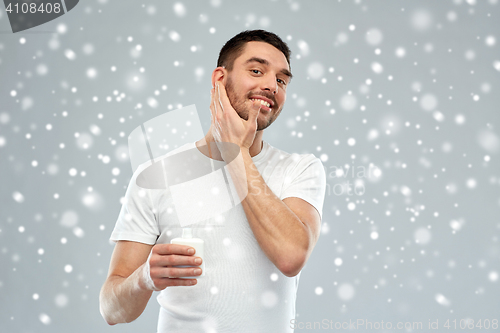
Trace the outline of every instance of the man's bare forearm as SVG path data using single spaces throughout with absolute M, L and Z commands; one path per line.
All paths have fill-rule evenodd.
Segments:
M 147 289 L 143 281 L 142 274 L 145 263 L 133 272 L 129 277 L 113 276 L 109 276 L 102 288 L 100 294 L 100 310 L 102 315 L 108 324 L 112 325 L 120 323 L 128 323 L 138 318 L 144 310 L 153 292 Z
M 247 189 L 248 193 L 241 202 L 252 230 L 260 246 L 266 255 L 284 275 L 291 276 L 296 275 L 301 269 L 308 257 L 314 244 L 310 230 L 284 202 L 277 197 L 267 185 L 254 164 L 248 150 L 241 149 L 243 163 L 229 165 L 228 170 L 239 194 L 245 194 Z M 243 173 L 247 177 L 242 177 Z

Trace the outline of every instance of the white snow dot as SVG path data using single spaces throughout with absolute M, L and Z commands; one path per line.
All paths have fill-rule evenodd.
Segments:
M 347 144 L 350 146 L 354 146 L 356 144 L 356 140 L 354 138 L 350 138 L 347 140 Z
M 48 67 L 44 64 L 40 64 L 36 67 L 36 71 L 38 75 L 42 76 L 47 74 L 48 72 Z
M 382 173 L 381 169 L 380 169 L 376 167 L 369 169 L 374 171 L 372 173 L 374 177 L 374 178 L 378 178 L 381 177 Z
M 496 134 L 492 131 L 483 129 L 478 132 L 477 137 L 477 142 L 481 148 L 482 148 L 488 152 L 492 153 L 496 153 L 500 148 L 500 140 Z
M 337 34 L 336 40 L 338 44 L 344 44 L 348 41 L 349 37 L 347 33 L 343 32 L 341 32 Z M 330 70 L 330 72 L 333 72 L 333 70 Z M 332 67 L 331 69 L 333 69 Z
M 486 82 L 481 85 L 481 91 L 486 94 L 490 92 L 491 90 L 491 85 L 488 83 Z
M 82 49 L 85 54 L 88 55 L 92 54 L 94 51 L 94 46 L 92 44 L 88 43 L 84 45 L 83 45 Z
M 56 30 L 57 28 L 57 32 L 61 34 L 65 34 L 67 31 L 67 26 L 65 24 L 61 23 L 59 25 L 58 23 Z
M 273 272 L 270 276 L 271 281 L 277 281 L 279 277 L 278 274 L 274 273 Z
M 449 306 L 451 304 L 450 302 L 444 295 L 440 294 L 436 294 L 435 297 L 436 302 L 441 305 L 445 306 Z
M 48 325 L 51 323 L 51 319 L 47 314 L 43 313 L 39 315 L 39 319 L 43 324 Z
M 339 286 L 337 290 L 337 294 L 340 299 L 344 301 L 348 301 L 352 299 L 354 297 L 355 293 L 355 289 L 352 285 L 348 283 L 344 283 Z
M 97 70 L 94 68 L 88 68 L 86 72 L 87 77 L 92 79 L 96 77 L 97 75 Z
M 297 45 L 299 49 L 302 56 L 307 56 L 309 53 L 310 52 L 308 43 L 303 40 L 299 40 L 297 43 Z
M 20 194 L 22 193 L 15 191 L 12 195 L 13 198 L 16 202 L 20 203 L 24 202 L 25 198 L 24 198 L 23 194 Z
M 178 17 L 182 17 L 186 15 L 186 9 L 185 7 L 182 3 L 178 2 L 176 3 L 175 3 L 173 7 L 174 11 L 174 12 Z
M 454 220 L 450 221 L 450 226 L 454 231 L 458 231 L 461 230 L 462 226 L 463 226 L 464 222 L 459 220 Z
M 65 265 L 64 270 L 66 273 L 71 273 L 73 269 L 73 268 L 72 266 L 68 264 L 69 265 Z
M 494 67 L 497 71 L 500 71 L 500 61 L 496 60 L 498 61 L 494 61 L 493 65 Z
M 176 42 L 180 41 L 181 37 L 179 33 L 175 31 L 171 31 L 169 34 L 170 39 L 175 42 Z
M 373 28 L 369 30 L 368 30 L 365 37 L 368 44 L 372 45 L 373 46 L 377 45 L 381 43 L 383 39 L 383 35 L 381 31 L 379 29 Z
M 395 53 L 398 58 L 402 58 L 406 55 L 406 51 L 405 48 L 401 47 L 397 47 L 399 48 L 396 48 Z
M 271 308 L 275 307 L 278 302 L 278 296 L 274 291 L 268 290 L 264 292 L 263 292 L 261 296 L 261 302 L 263 306 L 267 308 Z
M 499 276 L 499 274 L 495 271 L 493 271 L 488 274 L 488 279 L 492 282 L 496 282 L 498 280 Z
M 371 67 L 374 73 L 379 74 L 383 72 L 383 67 L 380 63 L 376 62 L 375 62 L 371 64 Z
M 424 227 L 421 227 L 414 231 L 414 238 L 415 242 L 419 244 L 424 245 L 430 242 L 431 238 L 431 233 L 428 229 Z
M 431 111 L 435 109 L 438 103 L 437 99 L 434 95 L 430 94 L 424 94 L 420 99 L 420 106 L 426 111 Z
M 112 169 L 112 173 L 115 177 L 116 176 L 120 174 L 120 169 L 116 167 Z
M 3 111 L 0 115 L 0 123 L 3 124 L 8 124 L 10 120 L 10 115 L 8 113 L 4 112 Z
M 147 14 L 151 15 L 155 15 L 157 11 L 156 7 L 152 5 L 149 5 L 146 9 Z
M 374 231 L 372 233 L 371 231 L 370 238 L 374 240 L 378 239 L 379 235 L 378 232 Z
M 461 114 L 459 114 L 455 116 L 455 120 L 456 124 L 461 125 L 465 123 L 465 116 Z
M 157 108 L 159 104 L 157 100 L 155 98 L 151 97 L 150 96 L 147 100 L 147 104 L 152 108 Z
M 70 60 L 74 60 L 76 57 L 76 56 L 75 52 L 70 49 L 68 49 L 64 51 L 64 55 Z
M 76 132 L 75 135 L 76 139 L 77 137 L 76 144 L 79 149 L 85 150 L 88 149 L 92 146 L 94 141 L 93 137 L 89 134 L 87 133 L 83 133 L 76 135 Z
M 230 246 L 231 244 L 231 239 L 226 237 L 226 238 L 223 239 L 223 245 L 226 246 Z
M 351 211 L 353 211 L 356 207 L 355 203 L 351 202 L 347 205 L 347 208 Z
M 323 294 L 323 288 L 321 287 L 316 287 L 315 289 L 315 293 L 316 295 L 320 295 Z
M 451 22 L 453 22 L 457 20 L 457 14 L 453 11 L 451 11 L 447 13 L 447 19 Z
M 324 74 L 324 67 L 321 63 L 317 62 L 313 62 L 308 66 L 307 71 L 309 77 L 315 80 L 320 79 Z
M 337 266 L 341 266 L 343 262 L 344 261 L 340 258 L 336 258 L 334 261 L 334 264 Z
M 343 110 L 344 109 L 346 111 L 350 111 L 356 108 L 356 107 L 358 103 L 356 98 L 354 95 L 346 94 L 344 95 L 343 95 L 340 101 L 340 104 Z
M 34 300 L 38 300 L 39 298 L 39 294 L 35 293 L 32 295 L 32 297 Z
M 68 297 L 64 294 L 59 294 L 55 297 L 54 301 L 57 307 L 63 308 L 64 306 L 65 308 L 68 303 Z
M 472 189 L 476 187 L 477 185 L 477 181 L 473 178 L 469 178 L 466 182 L 466 186 L 470 189 Z
M 411 25 L 415 30 L 420 31 L 422 32 L 427 30 L 432 26 L 432 22 L 433 20 L 431 14 L 426 10 L 420 9 L 415 11 L 414 11 L 411 17 Z
M 402 186 L 400 190 L 403 195 L 406 196 L 410 196 L 411 194 L 411 190 L 410 188 L 406 186 Z
M 210 293 L 213 295 L 217 294 L 219 290 L 218 289 L 216 286 L 212 286 L 210 289 Z
M 77 175 L 78 172 L 75 168 L 71 168 L 69 171 L 69 175 L 73 177 Z
M 439 111 L 435 111 L 433 114 L 433 116 L 435 120 L 440 122 L 444 121 L 444 117 L 443 113 L 442 113 Z
M 62 215 L 60 220 L 60 224 L 64 227 L 70 228 L 75 227 L 78 223 L 79 217 L 77 213 L 75 211 L 71 210 L 66 210 Z
M 491 47 L 495 45 L 496 43 L 496 38 L 494 36 L 490 35 L 485 38 L 485 41 L 486 45 Z

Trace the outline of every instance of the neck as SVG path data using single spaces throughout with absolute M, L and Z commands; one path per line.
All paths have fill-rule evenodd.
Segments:
M 206 156 L 218 160 L 222 160 L 220 153 L 215 145 L 215 141 L 212 134 L 212 128 L 211 126 L 208 132 L 205 137 L 196 142 L 196 147 Z M 263 131 L 257 131 L 256 135 L 252 144 L 250 147 L 249 151 L 251 158 L 257 155 L 261 152 L 263 145 L 263 141 L 262 139 L 263 135 Z

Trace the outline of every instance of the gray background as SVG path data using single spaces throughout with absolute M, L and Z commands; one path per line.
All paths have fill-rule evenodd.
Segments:
M 144 314 L 135 323 L 108 327 L 98 312 L 98 293 L 106 276 L 112 247 L 108 240 L 132 171 L 126 155 L 128 134 L 144 121 L 184 105 L 196 104 L 205 131 L 209 126 L 209 95 L 211 71 L 215 68 L 218 51 L 226 40 L 244 29 L 265 28 L 278 34 L 291 46 L 293 80 L 288 89 L 288 101 L 278 120 L 267 130 L 263 138 L 284 151 L 313 154 L 321 158 L 328 174 L 322 235 L 301 276 L 297 304 L 297 321 L 303 323 L 326 320 L 340 323 L 362 319 L 374 322 L 422 322 L 426 329 L 429 321 L 439 320 L 439 331 L 448 332 L 462 319 L 484 320 L 500 319 L 499 286 L 500 177 L 499 168 L 500 10 L 498 0 L 388 1 L 227 1 L 81 1 L 72 11 L 55 20 L 22 33 L 12 34 L 5 10 L 0 15 L 0 332 L 155 332 L 158 306 L 153 298 Z M 358 184 L 357 194 L 340 185 L 347 182 Z M 449 318 L 451 329 L 442 327 Z M 363 326 L 356 331 L 375 331 Z M 334 170 L 347 170 L 343 177 Z

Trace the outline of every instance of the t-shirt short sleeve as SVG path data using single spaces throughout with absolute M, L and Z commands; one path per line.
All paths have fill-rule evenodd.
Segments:
M 139 168 L 134 174 L 128 186 L 118 218 L 110 239 L 115 242 L 121 240 L 133 241 L 152 245 L 156 243 L 157 238 L 159 237 L 160 233 L 154 208 L 151 190 L 142 188 L 136 184 L 136 180 L 141 168 Z
M 313 155 L 310 154 L 300 158 L 294 168 L 286 175 L 282 193 L 280 199 L 282 200 L 288 197 L 296 197 L 305 200 L 316 208 L 322 219 L 322 212 L 325 194 L 326 184 L 326 177 L 324 168 L 320 160 Z

